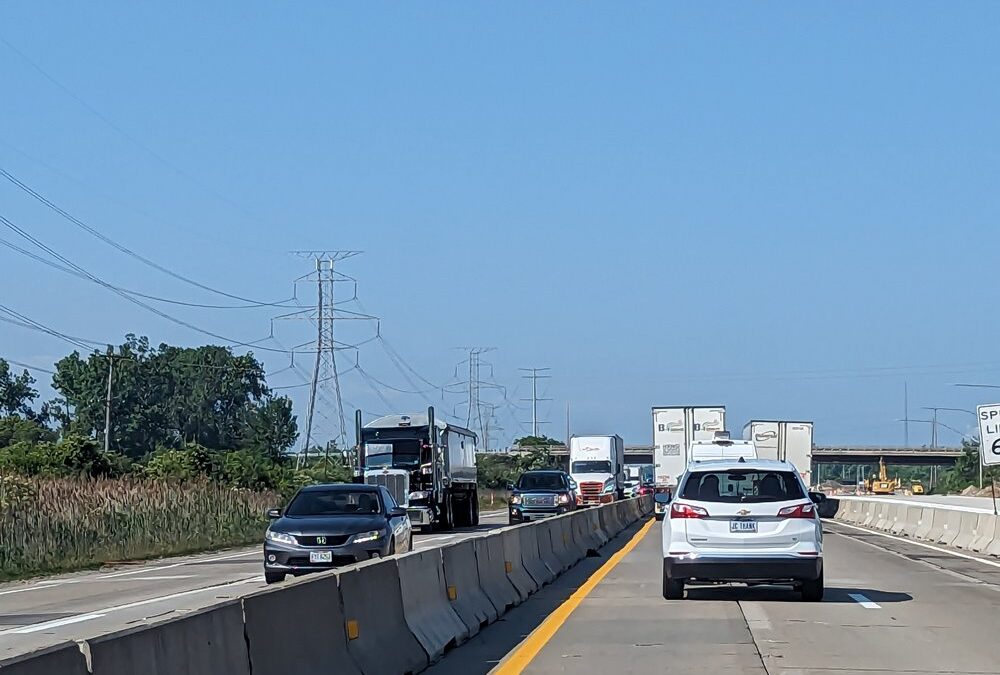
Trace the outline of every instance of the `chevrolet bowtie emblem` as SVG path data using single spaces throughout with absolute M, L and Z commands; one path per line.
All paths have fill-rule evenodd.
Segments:
M 327 542 L 327 537 L 323 536 L 319 536 L 318 538 L 317 536 L 317 544 L 321 545 L 325 545 Z
M 746 509 L 742 509 L 737 512 L 739 516 L 746 516 L 750 515 L 750 511 Z

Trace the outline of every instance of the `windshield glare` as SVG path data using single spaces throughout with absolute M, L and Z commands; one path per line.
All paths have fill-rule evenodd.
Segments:
M 716 502 L 778 502 L 804 498 L 804 494 L 796 475 L 792 472 L 774 471 L 707 471 L 690 473 L 680 494 L 682 498 L 695 501 Z
M 577 461 L 572 463 L 571 472 L 575 474 L 600 473 L 611 473 L 611 462 L 607 460 L 591 460 L 589 461 Z
M 558 490 L 566 488 L 562 476 L 555 474 L 525 474 L 520 477 L 516 487 L 520 490 Z
M 287 516 L 320 516 L 370 514 L 377 514 L 381 512 L 381 505 L 377 493 L 370 491 L 360 491 L 339 490 L 335 491 L 309 491 L 299 493 L 293 500 L 286 511 Z

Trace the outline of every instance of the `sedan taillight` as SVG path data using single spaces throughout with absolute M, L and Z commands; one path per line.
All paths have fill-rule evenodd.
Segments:
M 707 518 L 709 514 L 706 509 L 692 505 L 674 502 L 671 506 L 671 511 L 670 515 L 671 519 L 682 519 L 687 518 L 696 519 Z
M 786 507 L 779 510 L 778 517 L 785 518 L 801 518 L 810 519 L 814 518 L 815 512 L 815 505 L 812 503 Z

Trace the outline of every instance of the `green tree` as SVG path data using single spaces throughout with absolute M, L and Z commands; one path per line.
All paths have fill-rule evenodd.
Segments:
M 7 361 L 0 359 L 0 413 L 9 416 L 19 415 L 30 418 L 36 415 L 31 407 L 32 402 L 38 397 L 38 392 L 31 386 L 36 382 L 26 369 L 19 375 L 13 374 Z

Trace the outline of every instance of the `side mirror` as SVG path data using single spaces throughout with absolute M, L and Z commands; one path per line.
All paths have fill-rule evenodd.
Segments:
M 817 492 L 810 492 L 809 497 L 812 502 L 818 505 L 821 504 L 827 500 L 827 496 L 825 494 Z
M 506 487 L 508 491 L 512 491 L 516 488 L 515 487 L 514 483 L 510 482 L 508 482 L 506 486 Z
M 654 493 L 654 499 L 655 503 L 662 504 L 666 504 L 670 503 L 671 499 L 669 493 Z
M 388 513 L 388 518 L 394 518 L 407 516 L 407 512 L 406 509 L 397 506 L 397 507 L 390 509 Z
M 275 508 L 266 510 L 265 516 L 269 519 L 273 520 L 278 519 L 282 517 L 282 513 L 281 509 Z

